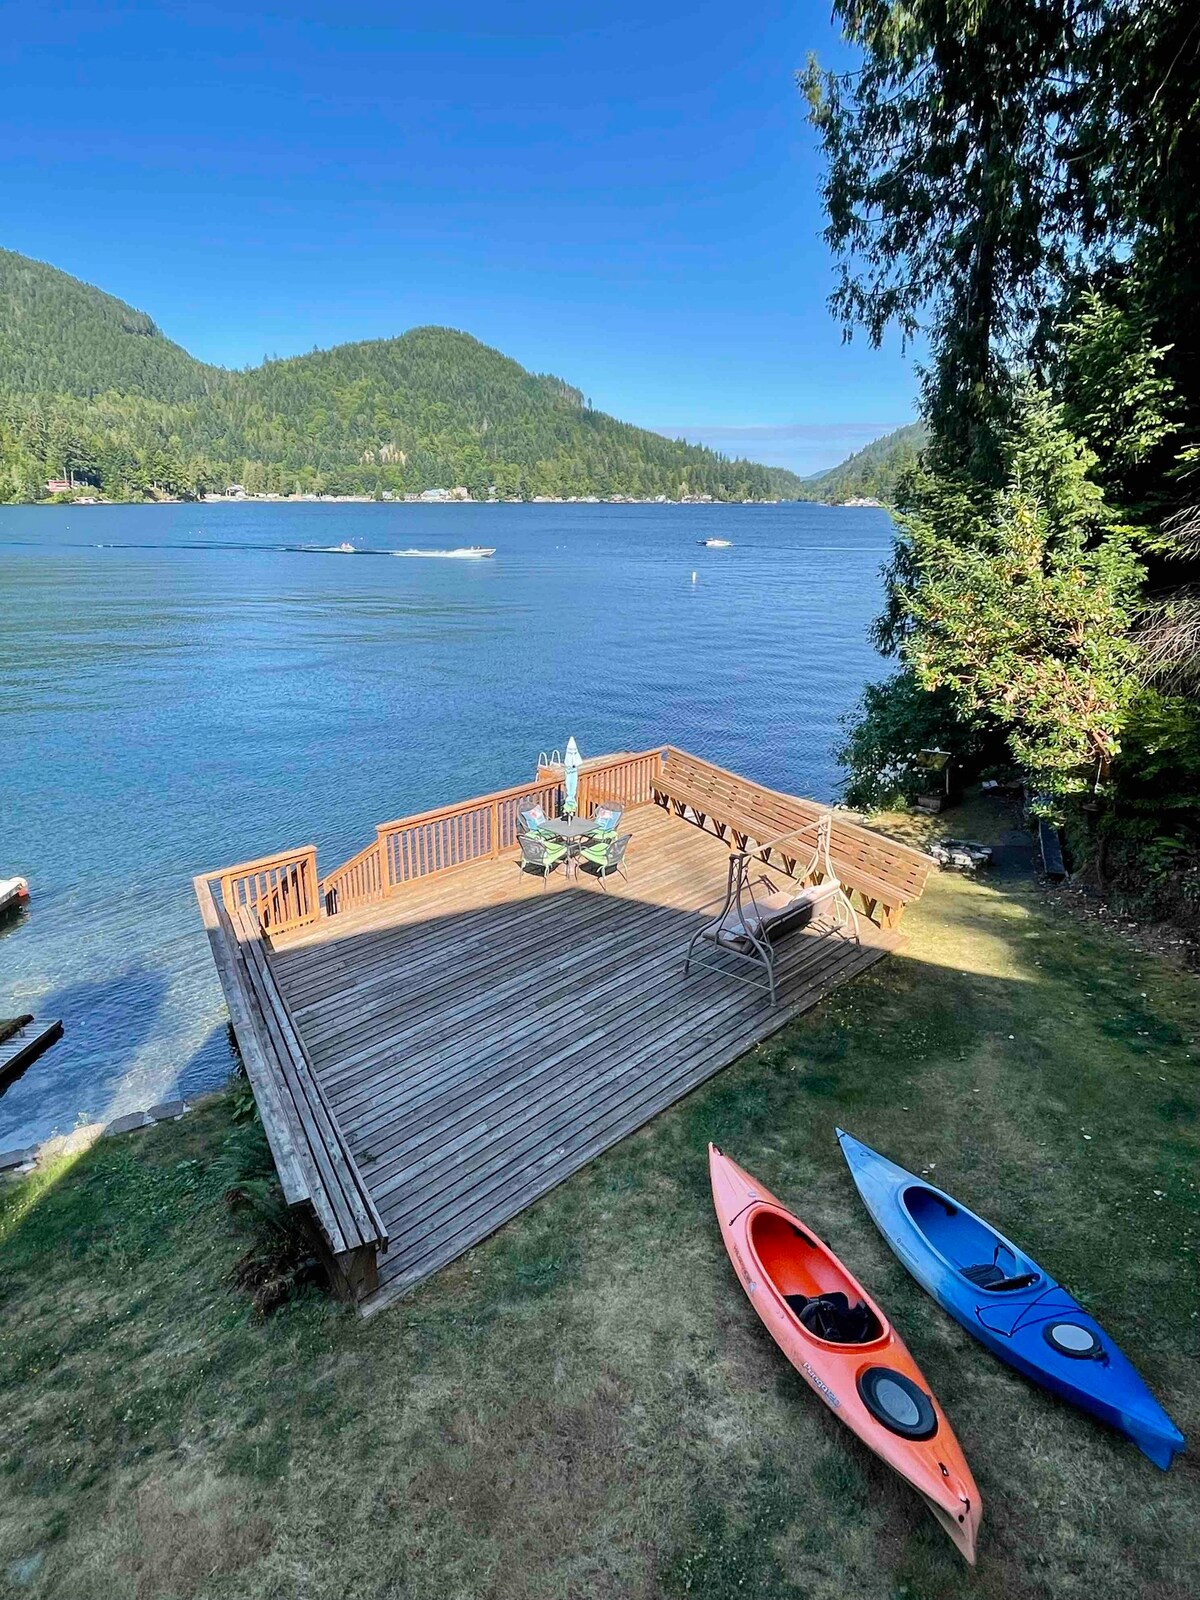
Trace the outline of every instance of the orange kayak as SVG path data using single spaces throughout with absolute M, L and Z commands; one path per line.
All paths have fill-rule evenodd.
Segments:
M 828 1407 L 919 1494 L 966 1560 L 973 1564 L 981 1510 L 980 1495 L 957 1440 L 910 1353 L 879 1308 L 831 1251 L 753 1178 L 710 1143 L 709 1160 L 713 1199 L 727 1252 L 754 1309 L 789 1361 Z

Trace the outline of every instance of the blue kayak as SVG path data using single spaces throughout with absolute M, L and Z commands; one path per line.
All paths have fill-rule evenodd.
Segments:
M 1126 1434 L 1160 1468 L 1167 1469 L 1186 1442 L 1127 1358 L 1067 1290 L 994 1228 L 953 1199 L 838 1129 L 841 1147 L 863 1201 L 884 1238 L 921 1286 L 950 1314 L 993 1353 L 1030 1378 Z

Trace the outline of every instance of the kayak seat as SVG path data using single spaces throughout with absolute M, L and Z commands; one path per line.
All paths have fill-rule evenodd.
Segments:
M 1002 1269 L 994 1263 L 983 1263 L 962 1268 L 963 1275 L 973 1284 L 978 1287 L 985 1288 L 990 1287 L 1003 1279 L 1005 1275 Z
M 1037 1281 L 1039 1274 L 1026 1272 L 1008 1277 L 1000 1267 L 992 1263 L 986 1263 L 962 1269 L 965 1277 L 977 1287 L 1001 1291 L 1017 1290 L 1028 1287 Z
M 845 1293 L 836 1292 L 813 1297 L 796 1294 L 785 1295 L 786 1302 L 804 1327 L 817 1337 L 830 1342 L 844 1344 L 858 1344 L 870 1342 L 880 1336 L 882 1329 L 872 1310 L 862 1300 L 851 1305 Z

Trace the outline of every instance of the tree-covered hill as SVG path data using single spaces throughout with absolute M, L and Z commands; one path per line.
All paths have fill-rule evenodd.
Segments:
M 463 332 L 434 327 L 417 328 L 393 339 L 351 344 L 234 373 L 203 365 L 166 339 L 147 316 L 59 271 L 10 252 L 0 252 L 0 501 L 44 499 L 48 480 L 66 476 L 82 491 L 119 499 L 159 493 L 193 495 L 239 482 L 251 492 L 404 493 L 465 484 L 474 494 L 534 495 L 710 495 L 718 499 L 800 497 L 800 479 L 782 470 L 736 460 L 625 424 L 585 405 L 581 393 L 558 378 L 533 374 Z
M 902 427 L 875 440 L 836 466 L 804 480 L 805 491 L 813 497 L 835 504 L 854 498 L 870 498 L 889 504 L 893 501 L 898 476 L 914 464 L 927 438 L 924 423 L 916 422 Z
M 0 250 L 0 394 L 65 394 L 89 399 L 110 390 L 168 403 L 199 399 L 227 375 L 198 361 L 163 335 L 148 315 L 50 266 L 7 250 Z

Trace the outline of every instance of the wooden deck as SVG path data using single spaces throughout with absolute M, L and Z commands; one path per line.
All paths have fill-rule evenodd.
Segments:
M 390 1246 L 379 1258 L 379 1287 L 365 1309 L 384 1305 L 477 1242 L 580 1167 L 901 942 L 901 935 L 862 919 L 862 944 L 804 933 L 791 937 L 780 965 L 781 1004 L 772 1010 L 764 993 L 720 972 L 683 973 L 684 950 L 702 915 L 724 892 L 729 845 L 658 806 L 641 805 L 627 813 L 629 883 L 612 878 L 606 893 L 592 880 L 554 875 L 548 888 L 518 872 L 510 855 L 475 861 L 402 886 L 387 898 L 272 937 L 271 967 L 329 1103 L 388 1232 Z

